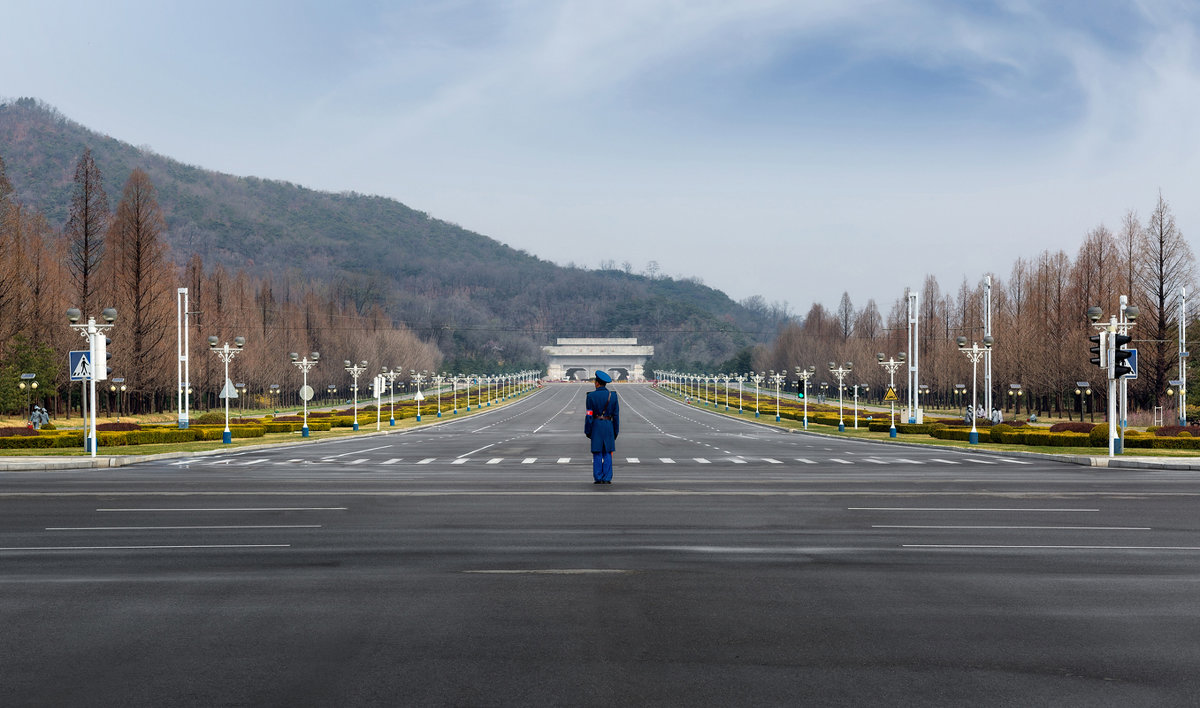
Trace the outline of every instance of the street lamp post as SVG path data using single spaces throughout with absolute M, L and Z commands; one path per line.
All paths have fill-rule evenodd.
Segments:
M 389 425 L 395 427 L 394 408 L 394 380 L 403 373 L 401 370 L 394 367 L 390 369 L 383 367 L 381 375 L 388 380 L 390 413 Z
M 344 369 L 351 374 L 353 381 L 353 405 L 354 417 L 352 429 L 357 432 L 359 428 L 357 409 L 358 379 L 359 375 L 366 371 L 368 361 L 362 361 L 357 364 L 353 364 L 350 360 L 344 360 Z
M 117 421 L 119 424 L 123 405 L 123 401 L 127 388 L 123 377 L 112 378 L 112 384 L 109 389 L 117 395 Z
M 977 365 L 987 351 L 994 345 L 994 339 L 988 335 L 984 337 L 982 347 L 975 341 L 969 349 L 966 345 L 968 339 L 964 336 L 959 336 L 956 340 L 959 349 L 971 360 L 973 369 L 971 419 L 972 425 L 969 437 L 969 444 L 978 444 L 979 440 L 976 424 L 977 414 Z
M 303 437 L 309 437 L 309 428 L 307 423 L 308 407 L 308 401 L 312 399 L 313 395 L 313 389 L 307 385 L 307 372 L 316 366 L 319 360 L 320 356 L 319 352 L 313 351 L 308 357 L 300 358 L 298 354 L 293 352 L 289 355 L 291 363 L 303 372 L 303 383 L 300 393 L 303 403 L 303 424 L 301 432 Z
M 278 396 L 280 389 L 280 384 L 270 384 L 268 387 L 268 393 L 270 400 L 273 415 L 278 415 Z
M 853 368 L 852 362 L 847 362 L 843 365 L 839 366 L 834 362 L 829 362 L 828 366 L 831 373 L 838 379 L 839 399 L 839 432 L 845 432 L 843 411 L 844 395 L 844 378 Z
M 1184 380 L 1180 379 L 1172 379 L 1168 381 L 1171 388 L 1167 388 L 1167 395 L 1177 400 L 1177 417 L 1179 421 L 1185 421 L 1179 425 L 1186 425 L 1185 398 Z
M 771 379 L 775 385 L 776 409 L 776 415 L 775 419 L 777 423 L 781 420 L 780 409 L 780 386 L 786 377 L 783 371 L 782 371 L 778 373 L 772 372 Z
M 863 388 L 864 394 L 869 390 L 869 386 L 862 384 L 853 384 L 854 396 L 854 428 L 858 430 L 858 405 L 859 389 Z
M 459 380 L 463 378 L 461 374 L 457 374 L 450 377 L 452 384 L 453 408 L 453 414 L 457 415 L 458 411 L 457 396 L 457 387 Z
M 227 342 L 218 348 L 219 337 L 213 335 L 206 338 L 211 351 L 217 355 L 224 363 L 225 382 L 223 386 L 223 396 L 225 400 L 225 428 L 223 432 L 223 444 L 230 444 L 232 440 L 231 432 L 229 426 L 229 400 L 230 394 L 237 395 L 230 385 L 229 376 L 229 363 L 236 355 L 242 351 L 245 344 L 245 338 L 240 336 L 234 338 L 233 347 Z
M 19 389 L 26 393 L 27 401 L 27 413 L 26 420 L 32 419 L 32 395 L 38 387 L 38 383 L 36 380 L 36 373 L 21 373 L 18 385 Z
M 809 381 L 815 373 L 815 366 L 811 366 L 806 369 L 797 366 L 796 370 L 799 380 L 796 382 L 803 387 L 803 392 L 801 397 L 803 401 L 803 426 L 804 430 L 808 430 L 807 406 Z
M 424 372 L 419 373 L 412 370 L 410 370 L 410 376 L 416 387 L 416 391 L 414 395 L 414 400 L 416 403 L 416 412 L 417 410 L 416 420 L 419 424 L 421 420 L 420 403 L 424 400 L 424 396 L 421 391 L 420 386 L 421 382 L 425 380 Z
M 437 417 L 442 418 L 442 411 L 440 399 L 440 395 L 443 382 L 446 378 L 445 372 L 431 377 L 431 379 L 436 387 L 437 409 Z
M 89 343 L 89 358 L 91 369 L 87 378 L 90 382 L 90 392 L 91 414 L 90 435 L 87 439 L 86 449 L 90 450 L 93 457 L 97 454 L 98 439 L 96 418 L 97 412 L 96 381 L 107 379 L 107 343 L 105 332 L 113 326 L 117 315 L 116 308 L 105 308 L 101 314 L 104 324 L 98 324 L 93 317 L 89 317 L 86 324 L 78 324 L 82 314 L 78 308 L 69 308 L 66 314 L 70 326 L 78 331 Z
M 758 418 L 760 414 L 759 409 L 760 387 L 761 382 L 766 378 L 762 373 L 755 373 L 749 378 L 755 383 L 756 387 L 755 418 Z
M 740 374 L 733 378 L 738 383 L 739 395 L 739 404 L 738 411 L 739 415 L 743 414 L 743 382 L 747 380 L 746 375 Z
M 885 360 L 885 353 L 877 353 L 877 362 L 889 373 L 889 385 L 888 394 L 884 396 L 891 403 L 889 437 L 893 438 L 897 438 L 897 431 L 895 425 L 895 402 L 897 398 L 894 388 L 894 376 L 906 359 L 906 353 L 901 352 L 895 357 L 890 357 Z

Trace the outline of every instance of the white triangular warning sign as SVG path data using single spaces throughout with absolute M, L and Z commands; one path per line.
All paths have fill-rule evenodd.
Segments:
M 894 388 L 888 387 L 887 391 L 883 400 L 886 401 L 897 401 L 898 397 Z

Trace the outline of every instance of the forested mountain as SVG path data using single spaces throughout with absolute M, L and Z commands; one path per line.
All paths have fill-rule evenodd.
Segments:
M 0 152 L 13 188 L 13 200 L 42 212 L 54 228 L 62 228 L 69 214 L 75 165 L 89 148 L 109 194 L 115 194 L 136 167 L 144 171 L 156 189 L 165 219 L 171 257 L 181 266 L 198 255 L 205 264 L 271 275 L 278 284 L 320 282 L 330 295 L 362 312 L 377 307 L 441 349 L 452 368 L 457 363 L 479 370 L 498 370 L 540 362 L 540 346 L 562 336 L 633 336 L 656 347 L 658 365 L 715 367 L 757 343 L 772 340 L 787 312 L 764 305 L 760 297 L 740 304 L 700 282 L 633 273 L 631 268 L 586 269 L 562 267 L 383 197 L 316 191 L 286 182 L 221 174 L 185 164 L 86 129 L 35 99 L 21 99 L 0 105 Z

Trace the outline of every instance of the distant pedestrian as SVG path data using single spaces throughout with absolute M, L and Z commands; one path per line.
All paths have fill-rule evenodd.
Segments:
M 587 394 L 586 400 L 585 435 L 590 439 L 593 456 L 593 475 L 595 484 L 611 484 L 613 472 L 612 463 L 612 454 L 615 450 L 615 440 L 619 434 L 619 404 L 617 395 L 605 387 L 612 382 L 611 376 L 597 369 L 594 380 L 595 390 Z

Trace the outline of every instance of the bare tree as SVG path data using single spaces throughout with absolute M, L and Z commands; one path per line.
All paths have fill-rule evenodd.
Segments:
M 1139 373 L 1144 372 L 1148 375 L 1143 384 L 1152 400 L 1161 399 L 1174 360 L 1172 349 L 1177 337 L 1176 304 L 1180 288 L 1192 285 L 1195 278 L 1195 260 L 1189 245 L 1176 225 L 1173 213 L 1160 191 L 1158 200 L 1141 239 L 1141 247 L 1136 256 L 1135 283 L 1145 303 L 1145 316 L 1140 318 L 1136 330 L 1136 338 L 1144 343 L 1139 349 Z
M 69 218 L 65 232 L 69 242 L 68 269 L 75 288 L 79 306 L 85 316 L 92 315 L 98 300 L 99 283 L 96 276 L 104 250 L 104 240 L 110 218 L 108 200 L 102 185 L 102 176 L 92 157 L 91 151 L 87 148 L 77 163 Z

